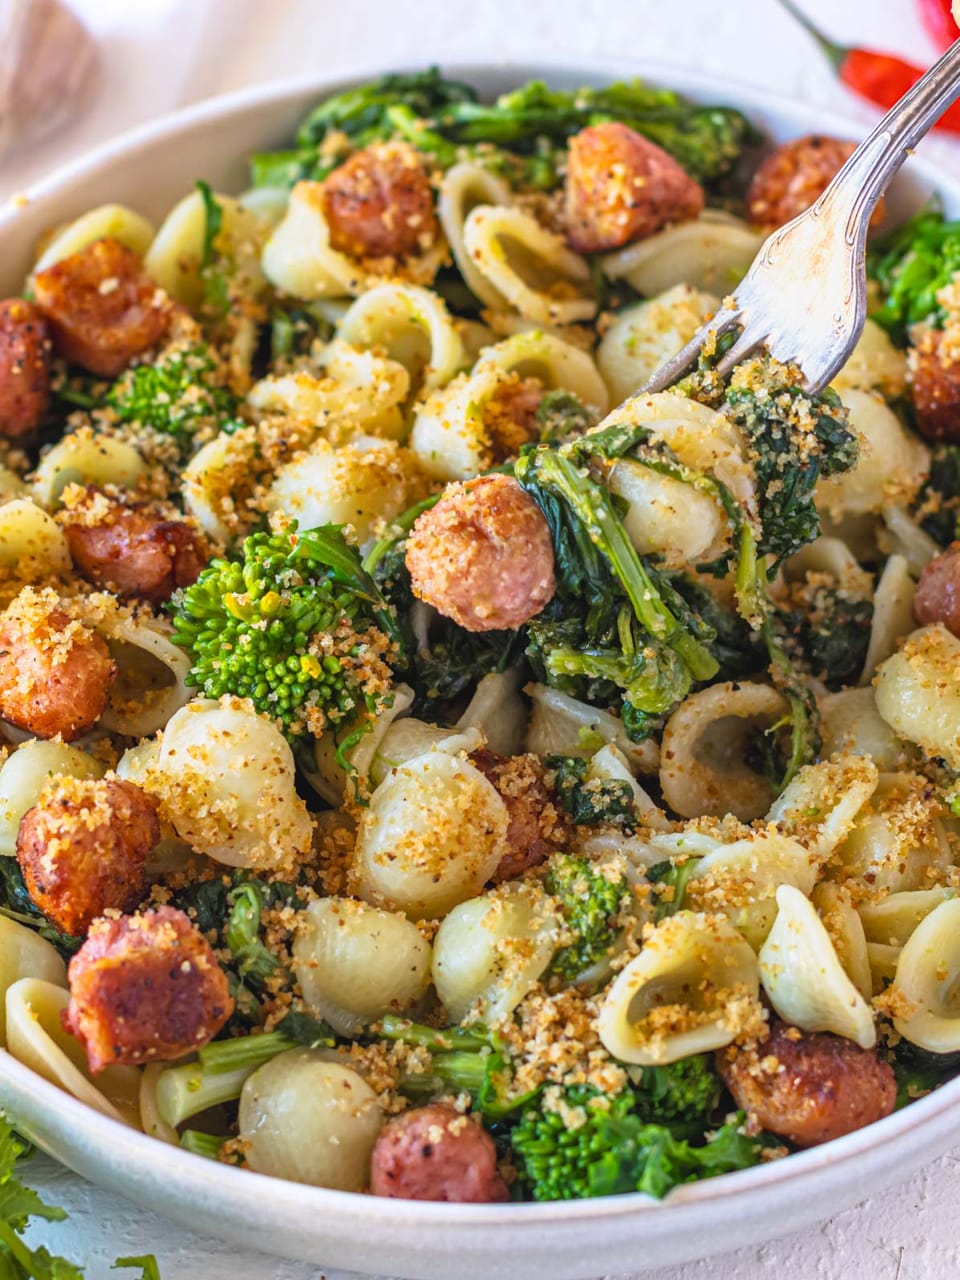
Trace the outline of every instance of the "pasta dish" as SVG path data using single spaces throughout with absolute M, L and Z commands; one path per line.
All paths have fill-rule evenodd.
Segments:
M 757 351 L 723 378 L 716 367 L 733 334 L 714 342 L 682 384 L 653 396 L 636 389 L 716 311 L 770 232 L 813 203 L 855 145 L 818 134 L 770 148 L 737 110 L 694 104 L 636 81 L 566 93 L 532 81 L 490 104 L 435 69 L 356 87 L 315 106 L 288 149 L 252 156 L 250 188 L 237 197 L 198 181 L 157 227 L 125 205 L 103 205 L 48 233 L 19 296 L 0 304 L 0 1034 L 9 1053 L 94 1109 L 202 1157 L 317 1186 L 412 1199 L 488 1202 L 651 1194 L 788 1155 L 876 1122 L 960 1071 L 960 228 L 932 204 L 896 228 L 880 213 L 869 244 L 870 319 L 850 362 L 822 395 L 804 391 L 800 371 Z

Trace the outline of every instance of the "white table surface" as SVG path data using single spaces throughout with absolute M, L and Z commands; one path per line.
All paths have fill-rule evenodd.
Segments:
M 839 87 L 818 51 L 770 0 L 406 0 L 227 0 L 72 0 L 104 40 L 106 76 L 100 102 L 66 135 L 0 167 L 0 200 L 78 149 L 185 102 L 260 81 L 363 63 L 383 64 L 456 58 L 517 60 L 554 55 L 636 56 L 701 69 L 838 109 L 864 125 L 876 117 Z M 958 1151 L 854 1210 L 782 1241 L 644 1275 L 654 1280 L 936 1280 L 954 1277 L 960 1264 L 960 1156 Z M 346 1274 L 235 1251 L 223 1243 L 185 1231 L 119 1197 L 99 1191 L 40 1155 L 31 1164 L 29 1178 L 48 1198 L 70 1211 L 69 1222 L 38 1227 L 32 1237 L 85 1264 L 89 1280 L 106 1280 L 112 1261 L 119 1254 L 156 1253 L 166 1280 L 351 1280 Z M 931 60 L 933 51 L 915 21 L 912 0 L 801 0 L 809 14 L 839 40 L 892 49 L 919 62 Z M 960 144 L 937 139 L 923 146 L 946 169 L 960 174 Z

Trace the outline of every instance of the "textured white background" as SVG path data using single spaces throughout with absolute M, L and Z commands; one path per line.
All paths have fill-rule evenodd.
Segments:
M 364 63 L 382 64 L 455 58 L 516 60 L 554 55 L 636 56 L 720 74 L 842 111 L 862 125 L 876 117 L 839 87 L 812 44 L 770 0 L 441 0 L 223 0 L 72 0 L 104 41 L 106 75 L 103 94 L 91 114 L 67 135 L 0 168 L 0 200 L 78 149 L 185 102 L 260 81 Z M 960 1260 L 960 1152 L 937 1162 L 904 1184 L 816 1228 L 765 1246 L 645 1275 L 655 1280 L 909 1280 L 941 1280 L 956 1276 Z M 220 1242 L 186 1233 L 131 1203 L 93 1188 L 40 1156 L 31 1166 L 30 1178 L 53 1202 L 69 1209 L 70 1221 L 37 1232 L 52 1249 L 85 1261 L 91 1280 L 104 1280 L 117 1254 L 157 1253 L 165 1280 L 322 1280 L 318 1269 L 260 1256 L 236 1254 Z M 807 11 L 839 40 L 882 46 L 927 63 L 933 52 L 915 21 L 912 0 L 802 0 Z M 946 168 L 960 174 L 960 143 L 935 141 L 924 148 Z M 326 1272 L 324 1280 L 352 1280 L 343 1273 Z

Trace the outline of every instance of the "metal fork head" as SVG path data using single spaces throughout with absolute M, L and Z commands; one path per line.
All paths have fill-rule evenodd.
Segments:
M 813 206 L 768 237 L 742 282 L 716 315 L 701 328 L 691 341 L 648 380 L 639 394 L 648 394 L 668 388 L 690 369 L 713 334 L 718 337 L 735 328 L 741 332 L 716 366 L 721 376 L 761 346 L 779 362 L 799 365 L 807 391 L 820 392 L 844 365 L 862 333 L 866 315 L 866 240 L 869 221 L 875 206 L 912 148 L 960 93 L 960 43 L 959 39 L 896 105 L 858 147 Z

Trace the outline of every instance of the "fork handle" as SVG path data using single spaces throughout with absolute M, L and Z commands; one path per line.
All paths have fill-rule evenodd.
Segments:
M 916 145 L 929 131 L 947 108 L 960 97 L 960 40 L 957 40 L 886 114 L 838 172 L 815 205 L 818 212 L 826 213 L 828 206 L 850 203 L 845 225 L 846 242 L 860 250 L 864 247 L 870 218 L 893 177 Z

